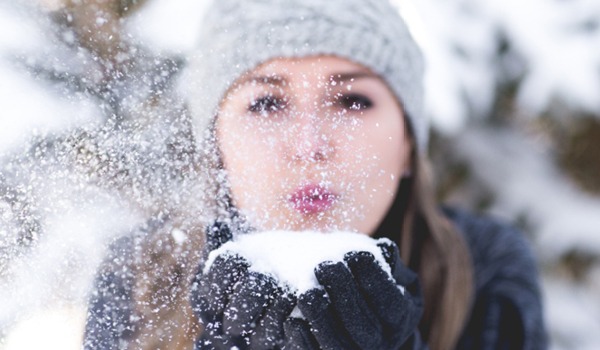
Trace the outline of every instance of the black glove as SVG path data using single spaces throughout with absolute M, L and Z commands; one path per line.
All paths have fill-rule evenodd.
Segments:
M 233 240 L 233 235 L 229 226 L 225 223 L 217 221 L 213 223 L 213 224 L 206 228 L 206 241 L 205 246 L 203 252 L 205 261 L 209 253 L 214 250 L 217 249 L 227 242 Z
M 297 305 L 306 319 L 292 318 L 285 322 L 286 349 L 359 349 L 396 350 L 404 347 L 417 348 L 416 343 L 421 343 L 417 328 L 423 309 L 421 293 L 417 275 L 402 264 L 397 246 L 392 243 L 383 242 L 378 244 L 392 270 L 393 281 L 379 265 L 372 254 L 367 252 L 349 252 L 344 259 L 347 265 L 341 262 L 324 262 L 315 269 L 317 279 L 324 289 L 312 289 L 299 296 Z
M 240 349 L 280 349 L 283 339 L 283 323 L 294 307 L 296 302 L 295 298 L 278 286 L 274 279 L 266 275 L 249 270 L 249 263 L 242 256 L 224 254 L 217 257 L 206 274 L 202 274 L 203 266 L 201 266 L 192 283 L 191 306 L 205 328 L 197 341 L 194 349 L 230 349 L 235 346 Z M 231 232 L 227 226 L 217 223 L 208 230 L 207 247 L 214 250 L 231 238 Z

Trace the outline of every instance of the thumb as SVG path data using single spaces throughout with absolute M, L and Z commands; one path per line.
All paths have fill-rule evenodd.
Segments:
M 230 228 L 228 224 L 224 222 L 220 221 L 216 221 L 207 227 L 206 232 L 206 242 L 205 251 L 209 252 L 219 248 L 225 243 L 233 239 L 232 233 Z

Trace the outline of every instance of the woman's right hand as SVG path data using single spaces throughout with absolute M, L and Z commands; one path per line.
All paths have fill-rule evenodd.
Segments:
M 296 304 L 296 298 L 280 287 L 272 277 L 250 270 L 250 263 L 241 256 L 232 254 L 223 254 L 218 256 L 205 275 L 201 266 L 192 283 L 191 306 L 203 325 L 204 330 L 195 345 L 195 349 L 230 349 L 234 347 L 241 349 L 280 349 L 283 341 L 283 324 Z M 227 226 L 219 224 L 211 226 L 208 245 L 212 250 L 217 248 L 231 238 L 231 234 Z

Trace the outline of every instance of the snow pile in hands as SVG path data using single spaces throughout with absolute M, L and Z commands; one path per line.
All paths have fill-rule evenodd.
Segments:
M 370 252 L 386 272 L 391 276 L 391 270 L 377 244 L 389 240 L 385 239 L 376 240 L 364 234 L 348 232 L 330 232 L 326 233 L 313 231 L 269 231 L 246 234 L 237 236 L 234 241 L 230 241 L 210 253 L 203 272 L 207 273 L 215 259 L 220 255 L 238 255 L 244 257 L 250 263 L 250 270 L 272 276 L 298 294 L 319 286 L 313 270 L 321 263 L 325 261 L 344 261 L 344 255 L 349 252 L 356 251 L 363 251 Z

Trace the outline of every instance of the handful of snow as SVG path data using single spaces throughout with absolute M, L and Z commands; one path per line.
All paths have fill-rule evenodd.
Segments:
M 326 233 L 311 231 L 267 231 L 240 235 L 210 253 L 203 271 L 206 274 L 217 257 L 221 255 L 238 255 L 246 259 L 250 265 L 250 270 L 274 277 L 281 285 L 290 288 L 290 292 L 298 294 L 319 286 L 313 270 L 321 263 L 325 261 L 339 262 L 343 260 L 346 253 L 354 251 L 364 251 L 372 253 L 379 264 L 391 277 L 391 269 L 376 243 L 390 240 L 384 239 L 377 240 L 363 234 L 348 232 L 330 232 Z

